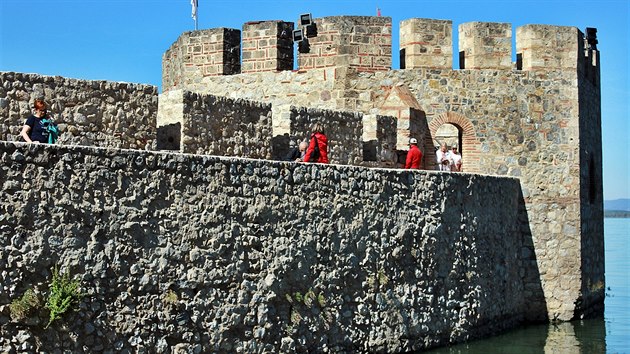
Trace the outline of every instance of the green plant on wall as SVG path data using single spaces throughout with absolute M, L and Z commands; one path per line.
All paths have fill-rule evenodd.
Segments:
M 290 333 L 298 326 L 305 321 L 310 322 L 319 322 L 325 329 L 329 329 L 334 317 L 334 313 L 333 309 L 328 307 L 328 301 L 322 292 L 318 293 L 309 288 L 302 296 L 302 292 L 286 293 L 285 297 L 291 306 L 290 311 L 289 323 L 286 328 L 286 331 Z M 316 307 L 320 311 L 313 311 Z
M 80 280 L 72 280 L 70 276 L 69 272 L 59 273 L 59 269 L 56 265 L 52 271 L 52 280 L 49 287 L 48 297 L 46 307 L 50 312 L 49 320 L 45 328 L 49 328 L 50 324 L 61 317 L 65 313 L 75 305 L 78 304 L 83 295 L 81 293 L 79 288 L 80 284 Z
M 162 300 L 163 304 L 167 307 L 171 307 L 172 308 L 177 307 L 179 299 L 178 295 L 173 290 L 169 289 L 163 294 Z
M 20 321 L 28 317 L 33 311 L 41 306 L 41 302 L 39 297 L 33 289 L 28 289 L 22 296 L 18 298 L 13 300 L 9 306 L 10 315 L 13 320 Z

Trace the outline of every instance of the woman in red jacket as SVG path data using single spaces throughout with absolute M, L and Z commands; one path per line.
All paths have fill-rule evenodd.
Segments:
M 304 162 L 329 163 L 327 152 L 327 143 L 328 143 L 326 135 L 324 133 L 322 125 L 318 123 L 313 126 L 313 132 L 311 135 L 309 145 L 303 159 Z

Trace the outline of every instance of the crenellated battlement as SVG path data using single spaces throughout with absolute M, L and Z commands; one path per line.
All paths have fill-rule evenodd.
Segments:
M 459 39 L 460 69 L 501 69 L 508 70 L 512 68 L 511 60 L 512 48 L 512 25 L 507 23 L 470 22 L 459 25 Z
M 413 18 L 401 22 L 400 27 L 400 69 L 429 68 L 452 69 L 452 52 L 453 48 L 452 31 L 452 21 L 448 20 L 437 20 Z
M 294 25 L 292 22 L 276 21 L 259 21 L 257 22 L 249 22 L 243 25 L 242 60 L 242 73 L 263 72 L 273 71 L 292 70 L 294 61 L 293 56 L 293 45 L 292 34 Z
M 355 68 L 359 71 L 376 71 L 391 70 L 392 40 L 391 42 L 392 26 L 390 17 L 348 16 L 335 16 L 316 19 L 317 35 L 308 39 L 310 49 L 308 53 L 298 52 L 298 69 L 303 70 L 319 68 L 343 66 Z
M 189 89 L 203 77 L 268 72 L 292 71 L 295 67 L 294 48 L 297 48 L 297 69 L 301 71 L 326 68 L 349 68 L 361 72 L 390 71 L 392 64 L 392 23 L 390 17 L 350 16 L 334 16 L 313 19 L 314 26 L 304 33 L 300 43 L 294 42 L 292 31 L 301 27 L 295 23 L 278 20 L 249 22 L 244 24 L 242 30 L 223 28 L 184 32 L 163 55 L 163 91 L 173 88 Z M 459 53 L 457 68 L 476 70 L 515 70 L 530 71 L 577 70 L 592 78 L 594 83 L 598 82 L 598 53 L 596 47 L 589 45 L 584 33 L 574 27 L 543 25 L 526 25 L 513 29 L 510 23 L 476 22 L 461 23 L 458 27 L 458 46 L 453 44 L 453 23 L 449 20 L 411 18 L 400 22 L 400 69 L 453 69 L 453 52 Z M 596 29 L 592 29 L 590 42 L 596 43 Z M 516 48 L 511 47 L 515 36 Z
M 162 60 L 162 85 L 166 92 L 167 88 L 187 86 L 204 77 L 209 76 L 228 75 L 241 73 L 240 53 L 241 43 L 241 33 L 238 29 L 222 28 L 185 32 L 179 37 L 163 55 Z

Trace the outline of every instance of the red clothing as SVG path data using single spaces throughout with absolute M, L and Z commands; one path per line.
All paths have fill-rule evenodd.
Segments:
M 407 155 L 406 161 L 405 168 L 410 169 L 419 169 L 420 167 L 421 162 L 422 154 L 418 147 L 415 145 L 411 145 Z
M 312 162 L 325 163 L 329 163 L 327 155 L 327 138 L 323 133 L 316 132 L 311 135 L 310 143 L 303 158 L 303 162 Z M 320 157 L 315 161 L 310 161 L 310 156 L 314 149 L 316 140 L 317 140 L 318 145 L 320 153 Z

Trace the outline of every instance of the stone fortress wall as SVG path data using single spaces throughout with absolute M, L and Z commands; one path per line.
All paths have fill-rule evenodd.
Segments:
M 386 329 L 357 336 L 364 350 L 402 351 L 455 341 L 493 331 L 485 324 L 494 323 L 506 328 L 528 320 L 566 320 L 583 317 L 602 308 L 604 292 L 603 247 L 603 203 L 601 189 L 601 120 L 599 80 L 599 54 L 594 41 L 576 28 L 528 24 L 517 29 L 517 63 L 511 63 L 511 25 L 507 24 L 475 23 L 460 25 L 460 70 L 452 70 L 451 21 L 414 19 L 401 22 L 401 70 L 386 70 L 377 58 L 391 47 L 391 19 L 363 17 L 315 18 L 319 36 L 310 39 L 312 53 L 302 62 L 319 63 L 307 70 L 284 70 L 269 63 L 286 59 L 286 42 L 280 41 L 283 50 L 264 49 L 265 37 L 284 36 L 293 23 L 270 21 L 248 23 L 242 39 L 251 49 L 250 71 L 239 75 L 235 57 L 239 30 L 221 29 L 187 32 L 164 54 L 164 89 L 155 118 L 155 96 L 148 87 L 143 89 L 154 106 L 146 107 L 155 120 L 145 125 L 153 132 L 144 146 L 112 145 L 118 147 L 176 150 L 180 152 L 266 159 L 282 157 L 288 139 L 308 136 L 310 122 L 324 122 L 330 130 L 333 163 L 370 166 L 395 166 L 396 154 L 404 153 L 408 136 L 418 136 L 425 153 L 424 167 L 431 170 L 436 129 L 448 122 L 457 128 L 466 172 L 516 177 L 520 182 L 515 203 L 505 183 L 513 179 L 470 174 L 389 172 L 396 176 L 423 176 L 440 181 L 415 185 L 412 198 L 428 209 L 410 219 L 422 224 L 427 217 L 442 217 L 436 230 L 423 227 L 418 237 L 435 232 L 441 235 L 453 223 L 464 225 L 461 232 L 478 227 L 446 216 L 452 208 L 457 215 L 491 213 L 484 222 L 487 232 L 505 235 L 506 227 L 519 236 L 502 250 L 513 255 L 514 261 L 489 254 L 488 274 L 505 276 L 509 293 L 522 293 L 509 303 L 491 311 L 494 320 L 487 323 L 477 318 L 460 334 L 445 335 L 440 328 L 454 328 L 454 322 L 427 325 L 431 335 L 395 321 L 386 320 Z M 309 169 L 299 173 L 299 181 L 337 174 L 338 169 L 358 172 L 354 181 L 332 178 L 365 204 L 377 202 L 363 190 L 377 170 L 337 166 L 309 166 L 252 161 L 252 168 L 238 168 L 244 161 L 218 159 L 231 162 L 221 174 L 248 173 L 254 180 L 269 177 L 267 168 Z M 144 172 L 142 178 L 154 179 L 127 184 L 117 176 L 118 194 L 148 183 L 151 192 L 190 158 L 190 171 L 206 168 L 198 159 L 215 159 L 177 154 L 163 154 L 56 147 L 84 161 L 133 155 L 141 169 L 145 160 L 173 159 L 161 173 Z M 286 350 L 325 347 L 318 332 L 316 337 L 292 334 L 267 348 Z M 3 158 L 16 168 L 29 162 L 30 147 L 7 145 Z M 157 338 L 143 339 L 167 348 L 173 343 L 195 346 L 198 337 L 210 332 L 192 330 L 180 339 Z M 389 226 L 404 209 L 417 210 L 419 205 L 394 196 L 397 207 L 375 218 Z M 31 86 L 24 85 L 26 94 L 1 100 L 0 108 L 23 104 L 22 116 L 32 99 Z M 175 177 L 170 187 L 194 194 L 202 183 L 188 177 Z M 149 215 L 165 215 L 152 211 L 168 206 L 143 195 L 132 208 L 149 208 Z M 11 195 L 20 189 L 11 168 L 2 173 L 4 193 Z M 266 331 L 243 329 L 247 345 L 262 345 Z M 187 221 L 198 200 L 190 195 L 186 204 L 177 205 L 175 213 Z M 465 246 L 491 253 L 509 240 L 502 238 L 482 241 L 481 247 Z M 468 188 L 477 183 L 486 184 L 483 199 L 469 204 Z M 129 228 L 130 235 L 145 235 L 160 218 L 149 217 L 139 227 Z M 382 311 L 410 302 L 379 297 L 376 309 Z M 137 303 L 127 300 L 132 309 L 156 305 L 159 294 Z M 242 184 L 237 194 L 258 195 L 262 186 Z M 389 340 L 404 338 L 410 333 L 428 338 L 423 345 L 413 336 L 399 347 Z M 379 193 L 397 195 L 406 188 L 382 185 Z M 79 142 L 84 145 L 107 146 L 91 134 Z M 305 223 L 282 228 L 308 235 L 310 228 Z M 225 211 L 242 208 L 241 199 L 221 204 Z M 412 327 L 420 319 L 404 313 L 397 318 Z M 512 205 L 509 215 L 493 213 L 495 205 Z M 126 157 L 105 163 L 116 171 L 125 164 Z M 472 284 L 468 276 L 460 279 L 455 294 Z M 441 179 L 467 180 L 453 188 L 444 186 Z M 6 272 L 18 272 L 24 263 L 11 263 Z M 1 73 L 6 83 L 23 74 Z M 227 230 L 211 248 L 229 241 Z M 248 323 L 240 310 L 235 321 L 242 326 Z M 357 349 L 353 339 L 336 347 Z M 78 93 L 95 82 L 77 82 Z M 240 185 L 242 178 L 231 176 L 227 185 Z M 140 344 L 137 334 L 120 342 Z M 431 279 L 420 292 L 435 291 Z M 5 300 L 19 292 L 17 287 L 6 291 Z M 346 211 L 343 202 L 325 208 Z M 353 32 L 346 36 L 335 35 L 335 28 Z M 285 187 L 278 181 L 270 183 L 277 192 Z M 186 231 L 196 223 L 178 221 Z M 327 327 L 325 322 L 308 319 L 307 323 Z M 42 251 L 46 266 L 51 265 L 50 255 Z M 446 308 L 461 310 L 464 306 L 451 303 Z M 307 212 L 299 202 L 294 213 Z M 146 286 L 156 278 L 141 277 Z M 488 296 L 498 296 L 490 283 Z M 431 191 L 432 196 L 420 197 L 422 190 Z M 419 266 L 410 260 L 401 268 Z M 33 75 L 32 80 L 57 80 Z M 213 188 L 210 198 L 224 192 Z M 447 204 L 455 195 L 460 204 Z M 44 164 L 48 158 L 39 158 L 33 163 Z M 17 209 L 7 205 L 7 216 Z M 140 216 L 145 212 L 123 208 Z M 231 330 L 220 327 L 221 337 Z M 370 62 L 378 66 L 350 65 Z M 163 235 L 179 232 L 176 227 Z M 23 217 L 18 225 L 29 225 Z M 233 347 L 213 348 L 230 351 Z
M 313 20 L 318 30 L 317 36 L 310 39 L 311 53 L 298 53 L 298 64 L 308 63 L 308 69 L 260 72 L 243 74 L 226 73 L 214 75 L 193 74 L 196 82 L 186 85 L 164 86 L 164 91 L 179 90 L 264 102 L 277 106 L 315 107 L 328 110 L 358 112 L 366 117 L 390 116 L 395 119 L 396 148 L 379 140 L 381 155 L 388 156 L 396 151 L 403 157 L 409 136 L 418 137 L 425 153 L 424 168 L 435 169 L 434 144 L 437 130 L 446 123 L 457 127 L 464 171 L 519 177 L 528 215 L 528 228 L 533 234 L 533 243 L 527 252 L 531 262 L 537 262 L 542 274 L 529 274 L 532 295 L 541 276 L 545 296 L 531 305 L 546 310 L 548 318 L 566 320 L 584 315 L 593 304 L 601 304 L 603 300 L 603 204 L 601 189 L 601 117 L 599 91 L 599 55 L 596 37 L 591 33 L 587 36 L 577 28 L 543 25 L 526 25 L 516 29 L 516 62 L 512 62 L 512 28 L 511 24 L 474 22 L 459 25 L 460 69 L 452 69 L 452 21 L 411 18 L 400 23 L 401 70 L 391 70 L 381 67 L 360 67 L 357 63 L 373 62 L 385 51 L 391 51 L 391 19 L 368 17 L 331 17 Z M 272 111 L 272 125 L 282 125 L 285 120 L 274 116 Z M 274 60 L 273 53 L 259 60 Z M 392 161 L 384 157 L 381 165 Z M 343 29 L 345 36 L 335 35 Z
M 528 305 L 520 275 L 529 264 L 521 259 L 524 241 L 517 222 L 500 222 L 519 219 L 520 187 L 516 178 L 329 165 L 305 164 L 172 153 L 59 145 L 55 146 L 0 142 L 0 213 L 0 270 L 3 280 L 0 290 L 0 350 L 27 352 L 65 350 L 76 352 L 103 350 L 165 352 L 318 352 L 327 351 L 406 352 L 487 335 L 522 323 Z M 9 319 L 7 303 L 33 286 L 44 292 L 53 265 L 59 263 L 79 277 L 86 294 L 79 309 L 44 331 L 45 315 L 33 314 L 27 325 Z M 302 302 L 296 293 L 306 297 L 310 290 L 315 298 Z
M 0 115 L 3 119 L 0 125 L 0 140 L 9 141 L 22 141 L 19 134 L 26 119 L 31 113 L 35 99 L 44 99 L 48 104 L 54 120 L 59 123 L 59 128 L 63 133 L 60 137 L 60 143 L 65 144 L 138 149 L 151 147 L 156 136 L 156 120 L 158 104 L 157 86 L 118 82 L 81 80 L 54 76 L 8 72 L 0 72 Z

